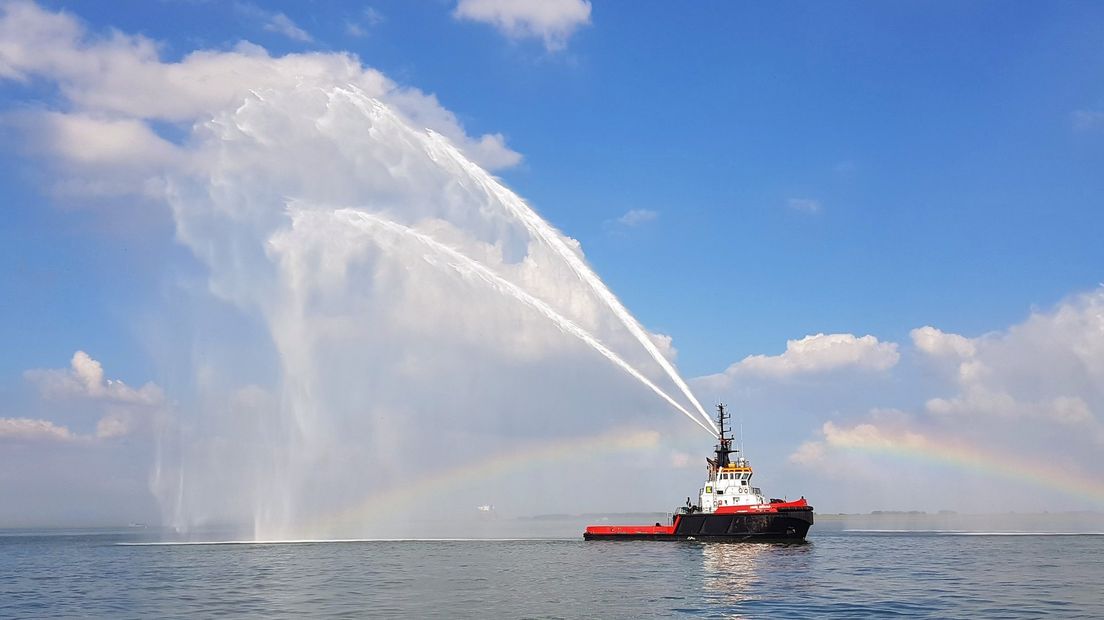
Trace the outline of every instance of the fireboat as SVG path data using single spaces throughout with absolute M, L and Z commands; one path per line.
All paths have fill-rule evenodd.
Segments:
M 653 526 L 621 525 L 612 526 L 592 525 L 587 527 L 583 536 L 585 540 L 682 540 L 764 542 L 803 542 L 814 520 L 813 509 L 803 496 L 798 500 L 766 499 L 759 488 L 750 484 L 753 472 L 749 461 L 732 447 L 732 438 L 726 425 L 730 417 L 723 404 L 717 406 L 719 435 L 713 458 L 706 458 L 708 476 L 699 493 L 699 501 L 695 506 L 688 497 L 685 506 L 679 508 L 666 526 L 657 523 Z

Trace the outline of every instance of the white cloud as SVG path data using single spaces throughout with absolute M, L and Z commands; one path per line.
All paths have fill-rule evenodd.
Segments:
M 647 335 L 660 353 L 668 360 L 673 362 L 677 359 L 678 353 L 677 349 L 673 343 L 673 337 L 667 334 L 653 332 L 649 332 Z
M 1078 397 L 1060 396 L 1040 401 L 1030 401 L 1018 400 L 1005 391 L 993 390 L 980 385 L 970 385 L 959 396 L 952 398 L 934 398 L 927 401 L 925 405 L 926 410 L 932 414 L 950 416 L 986 416 L 1010 418 L 1032 417 L 1068 425 L 1078 425 L 1094 422 L 1094 417 L 1086 402 Z
M 616 223 L 623 227 L 631 228 L 640 226 L 657 219 L 659 215 L 657 211 L 646 209 L 631 209 L 616 219 Z
M 723 383 L 738 375 L 747 375 L 772 378 L 785 378 L 799 375 L 821 373 L 850 368 L 865 370 L 883 371 L 893 367 L 900 360 L 896 343 L 882 342 L 872 335 L 859 337 L 847 333 L 841 334 L 822 334 L 810 335 L 798 340 L 788 340 L 786 351 L 777 356 L 751 355 L 732 365 L 721 375 L 715 375 L 710 379 Z
M 49 140 L 47 147 L 70 161 L 82 164 L 135 168 L 144 170 L 159 169 L 176 164 L 179 158 L 176 147 L 171 143 L 161 138 L 144 123 L 131 119 L 97 118 L 82 114 L 65 114 L 54 112 L 44 112 L 37 119 L 44 123 L 42 135 Z
M 0 418 L 0 439 L 58 441 L 72 441 L 79 438 L 64 426 L 59 426 L 47 420 L 23 418 Z
M 977 347 L 972 340 L 956 334 L 949 334 L 930 326 L 926 326 L 914 329 L 910 333 L 911 338 L 917 349 L 929 355 L 936 356 L 953 356 L 961 358 L 971 358 L 977 353 Z
M 254 4 L 245 2 L 237 2 L 234 6 L 239 13 L 257 21 L 261 24 L 264 30 L 282 35 L 290 39 L 301 42 L 312 42 L 314 37 L 297 25 L 292 19 L 282 12 L 267 11 Z
M 1026 321 L 973 339 L 925 325 L 910 334 L 923 365 L 903 364 L 891 379 L 844 406 L 827 401 L 813 405 L 835 419 L 820 423 L 817 436 L 794 447 L 788 460 L 816 477 L 828 476 L 828 471 L 848 471 L 886 484 L 864 492 L 877 498 L 874 508 L 914 507 L 916 498 L 939 493 L 938 481 L 946 475 L 932 476 L 933 466 L 900 456 L 908 454 L 945 462 L 956 469 L 969 470 L 978 466 L 1004 472 L 1003 462 L 1023 457 L 1050 469 L 1047 476 L 1082 506 L 1090 505 L 1083 489 L 1099 484 L 1086 481 L 1104 479 L 1104 467 L 1098 457 L 1104 441 L 1104 288 L 1067 299 L 1050 310 L 1034 312 Z M 1035 489 L 1040 482 L 984 473 L 976 480 L 976 490 L 944 487 L 940 501 L 948 505 L 992 510 L 994 506 L 1013 508 L 1021 501 L 1025 484 Z M 885 401 L 914 402 L 906 411 L 872 409 L 856 418 L 845 413 Z M 844 485 L 840 493 L 859 497 L 857 485 Z M 899 491 L 906 479 L 916 486 L 911 494 Z M 945 370 L 933 375 L 932 368 Z
M 137 389 L 130 387 L 120 380 L 105 379 L 102 365 L 83 351 L 78 351 L 72 356 L 70 369 L 40 369 L 25 371 L 25 378 L 37 385 L 43 397 L 53 399 L 89 399 L 129 405 L 156 406 L 163 404 L 164 398 L 162 390 L 156 384 L 148 383 Z
M 467 154 L 475 161 L 479 162 L 485 167 L 493 170 L 510 168 L 519 164 L 523 160 L 522 155 L 506 146 L 505 137 L 500 133 L 485 134 L 478 139 L 469 143 L 466 149 Z
M 541 39 L 548 51 L 557 51 L 566 47 L 567 40 L 577 29 L 590 23 L 591 3 L 587 0 L 460 0 L 453 14 L 457 18 L 490 24 L 508 37 L 516 39 L 530 37 Z
M 311 35 L 297 25 L 288 17 L 283 13 L 275 13 L 269 17 L 268 21 L 265 23 L 264 28 L 269 31 L 276 32 L 294 40 L 304 42 L 311 42 L 313 39 Z
M 995 332 L 972 340 L 927 326 L 913 331 L 912 336 L 918 349 L 955 372 L 958 394 L 950 397 L 937 397 L 927 400 L 926 409 L 933 414 L 948 416 L 973 416 L 1015 418 L 1036 418 L 1071 425 L 1095 424 L 1094 410 L 1104 403 L 1104 342 L 1104 288 L 1069 300 L 1050 313 L 1036 312 L 1026 321 L 1004 332 Z
M 826 421 L 821 429 L 826 442 L 830 446 L 887 449 L 903 445 L 918 448 L 922 448 L 928 445 L 928 440 L 921 434 L 904 430 L 891 431 L 870 423 L 862 423 L 849 427 L 842 426 Z
M 822 208 L 820 202 L 816 200 L 807 198 L 791 198 L 787 200 L 787 207 L 796 211 L 813 214 L 820 212 Z
M 109 439 L 126 435 L 150 425 L 154 417 L 161 414 L 165 405 L 164 395 L 160 387 L 150 382 L 139 388 L 132 388 L 120 380 L 106 378 L 101 363 L 82 351 L 76 351 L 68 369 L 35 369 L 26 371 L 23 376 L 38 388 L 41 397 L 47 401 L 65 401 L 69 406 L 75 401 L 83 401 L 104 412 L 97 423 L 95 432 L 90 435 L 75 434 L 66 427 L 57 425 L 47 420 L 17 419 L 0 419 L 0 436 L 62 440 L 82 440 Z
M 412 122 L 442 134 L 474 160 L 492 170 L 517 164 L 522 157 L 507 147 L 501 134 L 468 136 L 454 114 L 440 105 L 436 97 L 413 88 L 400 87 L 376 70 L 363 66 L 355 56 L 343 53 L 304 53 L 273 57 L 260 47 L 244 42 L 229 51 L 194 51 L 177 62 L 161 62 L 156 43 L 144 37 L 114 32 L 109 38 L 91 36 L 77 19 L 65 12 L 51 13 L 28 1 L 0 4 L 0 78 L 23 80 L 38 76 L 54 81 L 71 104 L 72 111 L 52 112 L 43 126 L 51 129 L 50 139 L 75 163 L 117 162 L 122 155 L 118 143 L 104 144 L 78 157 L 83 145 L 77 140 L 97 126 L 110 136 L 136 138 L 134 160 L 143 149 L 156 149 L 159 162 L 169 165 L 172 156 L 149 127 L 150 120 L 189 124 L 209 119 L 219 111 L 235 107 L 264 89 L 300 86 L 321 88 L 351 84 L 373 97 L 379 98 Z M 72 121 L 61 120 L 61 116 L 76 116 Z

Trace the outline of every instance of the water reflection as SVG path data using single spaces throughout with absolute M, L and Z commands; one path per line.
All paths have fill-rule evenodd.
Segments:
M 739 612 L 739 607 L 749 602 L 760 600 L 764 591 L 778 591 L 777 584 L 764 584 L 763 580 L 789 579 L 792 574 L 807 569 L 812 547 L 807 544 L 796 545 L 753 543 L 708 543 L 702 545 L 703 575 L 703 591 L 711 603 L 730 608 L 736 618 L 743 617 Z

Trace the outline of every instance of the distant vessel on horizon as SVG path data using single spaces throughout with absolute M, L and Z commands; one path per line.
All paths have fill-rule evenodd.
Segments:
M 699 502 L 695 505 L 687 497 L 687 504 L 676 512 L 668 525 L 641 526 L 635 525 L 621 526 L 589 525 L 583 535 L 585 540 L 693 540 L 787 542 L 803 542 L 814 520 L 813 510 L 804 497 L 792 502 L 779 499 L 766 499 L 759 488 L 751 485 L 752 469 L 748 460 L 742 456 L 732 458 L 739 450 L 734 449 L 725 424 L 729 417 L 723 404 L 718 404 L 719 435 L 713 458 L 707 458 L 708 473 L 707 480 L 699 492 Z

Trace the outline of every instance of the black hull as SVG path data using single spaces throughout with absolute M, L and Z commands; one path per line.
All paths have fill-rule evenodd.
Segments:
M 803 542 L 813 522 L 813 512 L 811 508 L 799 509 L 785 509 L 772 513 L 687 514 L 676 517 L 674 533 L 584 533 L 584 540 L 690 540 L 740 542 Z

